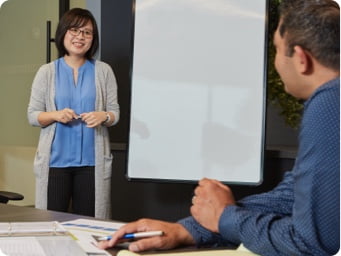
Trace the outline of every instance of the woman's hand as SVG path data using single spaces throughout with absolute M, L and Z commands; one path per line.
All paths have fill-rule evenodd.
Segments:
M 87 125 L 87 127 L 92 128 L 102 125 L 106 120 L 107 118 L 107 113 L 102 111 L 100 111 L 96 112 L 82 113 L 80 116 L 83 122 L 84 121 Z
M 41 112 L 38 116 L 38 120 L 40 124 L 44 127 L 45 127 L 55 122 L 58 122 L 66 124 L 72 121 L 76 118 L 78 118 L 77 114 L 74 111 L 74 110 L 68 108 L 64 108 L 63 110 L 47 112 Z
M 53 112 L 54 114 L 54 120 L 58 122 L 63 123 L 65 124 L 74 120 L 75 119 L 77 119 L 77 115 L 74 111 L 74 110 L 67 108 L 63 108 L 65 109 Z

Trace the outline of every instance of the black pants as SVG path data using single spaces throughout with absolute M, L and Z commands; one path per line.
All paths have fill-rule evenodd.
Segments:
M 67 212 L 71 205 L 71 212 L 77 214 L 89 216 L 94 216 L 95 200 L 95 183 L 94 166 L 89 166 L 87 167 L 52 168 L 49 169 L 48 190 L 48 197 L 47 206 L 48 210 Z

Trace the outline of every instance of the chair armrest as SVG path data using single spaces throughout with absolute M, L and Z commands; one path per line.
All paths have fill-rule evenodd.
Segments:
M 24 196 L 18 193 L 6 191 L 0 191 L 0 203 L 6 203 L 10 200 L 20 200 L 24 199 Z

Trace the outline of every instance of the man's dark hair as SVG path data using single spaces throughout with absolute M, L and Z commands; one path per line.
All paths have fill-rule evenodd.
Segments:
M 99 38 L 97 25 L 96 21 L 91 12 L 85 9 L 79 8 L 73 8 L 68 11 L 64 14 L 59 22 L 56 32 L 55 37 L 55 43 L 60 57 L 64 56 L 69 54 L 64 46 L 64 40 L 66 32 L 71 28 L 79 28 L 86 25 L 90 21 L 93 26 L 93 35 L 92 44 L 90 48 L 84 56 L 88 59 L 92 59 L 96 52 L 99 46 Z
M 340 9 L 337 3 L 331 0 L 282 0 L 280 6 L 280 16 L 279 33 L 281 37 L 285 39 L 287 46 L 287 55 L 292 56 L 294 46 L 300 46 L 311 54 L 318 62 L 327 67 L 338 71 L 340 67 Z

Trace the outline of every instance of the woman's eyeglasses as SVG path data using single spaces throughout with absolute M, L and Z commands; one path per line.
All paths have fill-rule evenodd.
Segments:
M 85 38 L 92 38 L 93 36 L 93 32 L 90 30 L 84 29 L 86 30 L 82 30 L 78 28 L 71 28 L 67 31 L 69 31 L 71 35 L 76 36 L 80 35 L 82 33 Z

